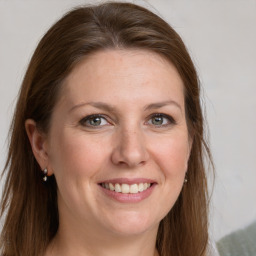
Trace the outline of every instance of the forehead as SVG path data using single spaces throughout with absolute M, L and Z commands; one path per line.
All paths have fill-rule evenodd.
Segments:
M 153 52 L 142 50 L 132 50 L 106 50 L 97 52 L 88 56 L 77 65 L 68 76 L 63 84 L 62 97 L 72 100 L 82 100 L 85 98 L 94 100 L 97 96 L 102 97 L 113 97 L 115 93 L 119 97 L 127 98 L 131 95 L 135 101 L 136 97 L 139 101 L 142 97 L 147 98 L 161 97 L 171 95 L 182 100 L 184 97 L 182 80 L 173 64 L 160 55 Z

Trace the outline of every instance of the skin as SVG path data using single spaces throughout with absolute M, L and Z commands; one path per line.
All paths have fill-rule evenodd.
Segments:
M 79 255 L 93 256 L 124 255 L 130 256 L 147 255 L 157 255 L 155 244 L 158 227 L 160 222 L 173 206 L 182 189 L 192 142 L 189 136 L 186 122 L 185 113 L 183 85 L 181 78 L 173 65 L 157 54 L 141 50 L 104 50 L 96 53 L 88 57 L 75 67 L 63 85 L 59 99 L 53 112 L 49 134 L 43 134 L 36 129 L 36 123 L 32 120 L 27 120 L 26 127 L 35 156 L 42 169 L 47 167 L 49 175 L 55 174 L 58 186 L 58 202 L 60 218 L 60 226 L 56 236 L 48 248 L 46 255 Z M 147 178 L 154 181 L 155 185 L 150 196 L 143 200 L 135 203 L 122 203 L 106 195 L 98 183 L 102 181 L 116 178 Z M 88 116 L 93 114 L 101 114 L 96 126 Z M 154 117 L 157 113 L 161 117 Z

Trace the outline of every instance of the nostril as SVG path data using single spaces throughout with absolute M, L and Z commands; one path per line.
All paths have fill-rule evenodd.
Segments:
M 120 134 L 121 138 L 119 138 L 119 142 L 117 146 L 113 148 L 112 155 L 112 162 L 117 165 L 124 166 L 132 167 L 144 165 L 148 159 L 148 155 L 149 155 L 145 146 L 144 140 L 142 135 L 139 137 L 137 131 L 136 133 L 135 131 L 136 135 L 131 133 L 130 131 L 128 135 L 127 132 Z

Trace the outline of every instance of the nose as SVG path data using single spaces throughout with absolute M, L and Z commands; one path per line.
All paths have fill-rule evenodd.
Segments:
M 132 129 L 128 130 L 124 130 L 120 131 L 114 139 L 115 141 L 114 143 L 115 145 L 113 149 L 111 158 L 113 163 L 116 165 L 120 165 L 132 168 L 145 164 L 148 160 L 149 159 L 149 155 L 147 150 L 145 140 L 142 131 L 139 130 L 141 129 Z

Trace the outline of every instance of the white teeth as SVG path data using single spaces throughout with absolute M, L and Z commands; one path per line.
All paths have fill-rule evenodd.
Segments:
M 101 183 L 102 187 L 106 189 L 120 193 L 126 194 L 130 193 L 134 194 L 137 193 L 142 192 L 150 187 L 151 185 L 150 183 L 146 183 L 132 184 L 131 185 L 125 184 L 121 184 L 121 185 L 118 183 L 114 184 L 110 183 Z
M 144 184 L 142 183 L 140 183 L 138 187 L 139 192 L 142 192 L 144 189 Z
M 122 193 L 129 193 L 130 191 L 130 186 L 127 184 L 122 184 L 121 187 Z
M 136 184 L 132 184 L 130 187 L 130 193 L 138 193 L 138 185 Z
M 116 190 L 115 189 L 114 185 L 111 183 L 109 183 L 109 189 L 112 191 Z M 106 184 L 105 182 L 104 184 Z M 106 187 L 106 186 L 105 185 L 105 187 Z
M 115 185 L 115 192 L 121 192 L 121 187 L 118 183 L 116 184 Z

